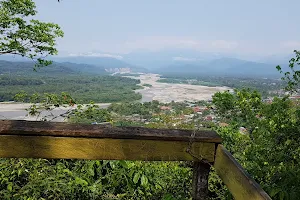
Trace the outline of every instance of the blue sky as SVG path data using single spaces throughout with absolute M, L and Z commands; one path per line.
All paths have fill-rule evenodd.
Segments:
M 212 1 L 206 0 L 61 0 L 61 4 L 55 0 L 35 0 L 38 12 L 38 20 L 54 22 L 60 25 L 65 33 L 65 38 L 58 40 L 58 50 L 73 53 L 94 51 L 118 54 L 143 50 L 158 51 L 164 49 L 189 49 L 204 52 L 222 52 L 258 55 L 285 54 L 291 53 L 295 49 L 300 49 L 300 28 L 299 24 L 300 14 L 299 10 L 300 0 L 216 0 Z

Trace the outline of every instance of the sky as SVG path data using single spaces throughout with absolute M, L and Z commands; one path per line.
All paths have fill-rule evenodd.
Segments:
M 259 55 L 289 54 L 295 49 L 300 49 L 300 28 L 299 24 L 300 14 L 299 10 L 300 0 L 171 0 L 63 0 L 59 3 L 55 0 L 35 0 L 38 12 L 37 18 L 42 21 L 56 23 L 60 25 L 65 34 L 64 38 L 57 40 L 58 48 L 61 52 L 75 53 L 94 52 L 107 52 L 115 54 L 121 54 L 140 51 L 159 51 L 167 49 L 187 49 L 202 52 L 220 52 Z

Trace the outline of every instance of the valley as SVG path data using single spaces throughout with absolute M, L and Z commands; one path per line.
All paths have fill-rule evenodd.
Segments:
M 178 102 L 189 101 L 191 102 L 203 100 L 210 100 L 214 93 L 228 90 L 232 89 L 228 87 L 211 87 L 199 85 L 184 84 L 162 83 L 157 81 L 161 79 L 159 74 L 141 74 L 139 77 L 135 76 L 125 76 L 135 79 L 139 79 L 142 86 L 149 85 L 142 89 L 134 90 L 138 93 L 142 94 L 142 102 L 148 102 L 154 100 L 164 103 L 168 103 L 172 101 Z
M 130 75 L 131 74 L 126 74 L 122 77 L 124 80 L 128 80 L 128 78 L 136 80 L 137 86 L 136 88 L 143 88 L 134 90 L 136 94 L 141 95 L 141 99 L 134 101 L 148 102 L 156 100 L 162 103 L 169 103 L 173 101 L 178 102 L 182 102 L 187 101 L 192 102 L 204 100 L 209 101 L 214 93 L 229 90 L 233 90 L 228 87 L 217 86 L 219 87 L 212 87 L 197 85 L 186 84 L 168 83 L 162 83 L 157 81 L 161 79 L 159 74 L 144 74 L 140 73 L 138 77 L 136 74 Z M 28 120 L 40 120 L 51 113 L 43 111 L 38 117 L 34 116 L 28 116 L 28 111 L 25 110 L 29 108 L 30 103 L 16 103 L 2 102 L 0 105 L 0 119 Z M 70 107 L 55 109 L 51 112 L 55 116 L 59 116 L 71 108 Z M 106 108 L 115 101 L 109 102 L 97 101 L 97 99 L 93 99 L 100 108 Z M 53 121 L 62 121 L 65 119 L 62 117 L 58 117 Z M 97 93 L 101 91 L 96 90 L 92 93 Z M 116 80 L 117 77 L 112 77 L 112 80 Z M 97 83 L 101 85 L 101 82 Z M 48 119 L 52 118 L 50 116 Z M 120 76 L 123 74 L 119 74 Z M 87 100 L 84 102 L 88 102 Z

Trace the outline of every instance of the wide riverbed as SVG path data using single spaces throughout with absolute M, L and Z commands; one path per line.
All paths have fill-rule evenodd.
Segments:
M 207 100 L 211 99 L 212 95 L 217 92 L 231 90 L 231 88 L 225 87 L 212 87 L 196 85 L 183 84 L 161 83 L 156 81 L 160 79 L 160 77 L 158 74 L 142 74 L 138 77 L 134 76 L 126 76 L 135 79 L 140 79 L 141 85 L 148 84 L 153 85 L 150 87 L 146 87 L 135 91 L 142 94 L 142 102 L 148 102 L 153 100 L 157 100 L 161 102 L 166 103 L 173 101 L 179 102 L 186 101 L 192 101 Z M 39 117 L 32 116 L 28 116 L 28 111 L 25 109 L 29 108 L 30 104 L 22 103 L 0 103 L 0 119 L 19 120 L 41 120 L 45 116 L 51 114 L 48 112 L 42 112 Z M 66 112 L 69 108 L 61 108 L 52 111 L 53 116 L 58 116 Z M 106 108 L 111 104 L 97 104 L 102 108 Z M 62 121 L 65 119 L 62 117 L 57 117 L 52 121 Z
M 152 87 L 146 87 L 143 89 L 135 90 L 143 95 L 142 102 L 152 101 L 153 100 L 157 100 L 161 102 L 166 103 L 173 101 L 178 102 L 189 101 L 210 100 L 213 94 L 220 91 L 233 90 L 228 87 L 212 87 L 197 85 L 183 84 L 179 84 L 165 83 L 157 82 L 160 78 L 159 74 L 142 74 L 138 77 L 134 76 L 126 76 L 135 79 L 140 79 L 141 85 L 148 84 L 152 85 Z

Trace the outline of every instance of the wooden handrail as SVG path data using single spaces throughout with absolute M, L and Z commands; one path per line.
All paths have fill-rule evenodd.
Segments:
M 216 132 L 209 130 L 201 130 L 195 131 L 187 130 L 153 129 L 137 127 L 113 127 L 102 125 L 88 125 L 57 122 L 16 121 L 0 120 L 0 157 L 5 158 L 44 158 L 87 159 L 110 160 L 141 160 L 152 161 L 156 160 L 175 161 L 194 161 L 193 182 L 193 199 L 200 200 L 208 199 L 208 177 L 211 165 L 214 165 L 215 169 L 230 191 L 236 200 L 241 200 L 267 200 L 271 199 L 249 175 L 245 171 L 226 149 L 221 144 L 221 139 Z
M 225 149 L 222 145 L 218 145 L 216 152 L 216 156 L 215 160 L 214 167 L 217 173 L 221 178 L 228 188 L 235 199 L 242 200 L 249 200 L 247 199 L 256 200 L 272 200 L 269 196 L 255 181 L 243 168 L 235 159 L 230 152 Z
M 220 143 L 221 139 L 214 131 L 205 130 L 203 131 L 179 130 L 161 129 L 153 129 L 137 127 L 111 127 L 99 125 L 90 125 L 55 122 L 19 121 L 12 121 L 2 120 L 0 123 L 0 146 L 5 147 L 0 149 L 0 157 L 47 158 L 63 158 L 93 159 L 104 160 L 144 160 L 153 161 L 157 160 L 180 161 L 194 161 L 195 159 L 192 154 L 187 152 L 188 146 L 193 154 L 210 162 L 214 162 L 215 148 L 215 144 Z
M 147 140 L 177 141 L 190 141 L 192 133 L 195 133 L 193 140 L 195 142 L 202 142 L 221 143 L 222 140 L 215 131 L 207 130 L 199 130 L 195 131 L 189 130 L 167 129 L 155 129 L 139 127 L 114 127 L 103 125 L 93 125 L 79 124 L 60 122 L 50 122 L 34 121 L 12 120 L 0 120 L 0 134 L 3 135 L 42 136 L 70 137 L 95 138 L 107 138 L 124 139 Z

